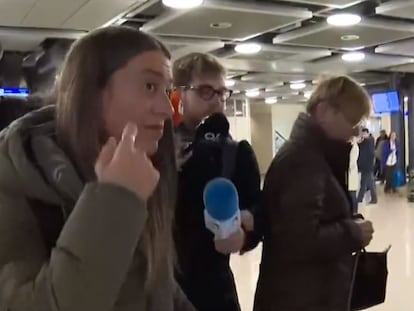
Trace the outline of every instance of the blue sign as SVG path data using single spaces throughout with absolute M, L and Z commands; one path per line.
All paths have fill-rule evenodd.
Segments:
M 0 88 L 0 96 L 6 97 L 4 96 L 15 97 L 27 97 L 29 94 L 29 90 L 26 88 Z

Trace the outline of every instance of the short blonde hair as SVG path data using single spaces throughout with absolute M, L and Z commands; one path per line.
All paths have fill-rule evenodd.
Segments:
M 354 125 L 357 125 L 361 120 L 370 116 L 372 109 L 372 103 L 369 95 L 365 89 L 355 80 L 347 76 L 340 76 L 323 79 L 318 85 L 308 102 L 307 107 L 307 112 L 311 114 L 315 111 L 315 109 L 319 104 L 323 103 L 344 114 L 345 118 Z
M 194 79 L 202 77 L 211 76 L 225 76 L 226 72 L 225 68 L 213 55 L 202 53 L 192 53 L 182 57 L 174 62 L 173 69 L 173 77 L 175 86 L 188 86 Z

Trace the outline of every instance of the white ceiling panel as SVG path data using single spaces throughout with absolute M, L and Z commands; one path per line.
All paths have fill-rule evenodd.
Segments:
M 285 43 L 293 45 L 306 46 L 318 46 L 327 48 L 344 49 L 349 49 L 361 47 L 368 47 L 408 38 L 414 35 L 414 24 L 401 21 L 391 21 L 378 18 L 365 18 L 361 23 L 352 27 L 335 27 L 323 22 L 288 32 L 284 34 L 278 35 L 274 38 L 273 43 Z
M 110 20 L 119 15 L 136 5 L 143 2 L 143 0 L 139 1 L 133 0 L 89 0 L 85 5 L 80 8 L 74 15 L 70 17 L 64 22 L 62 26 L 68 28 L 74 29 L 89 30 L 102 26 Z
M 318 75 L 316 74 L 296 74 L 276 73 L 252 73 L 246 75 L 242 77 L 241 81 L 252 82 L 257 82 L 269 84 L 271 83 L 287 81 L 309 81 L 317 79 Z
M 385 3 L 381 5 L 376 8 L 376 13 L 382 15 L 400 18 L 414 19 L 414 1 L 410 0 L 394 0 Z
M 410 56 L 414 57 L 414 39 L 409 39 L 407 40 L 401 41 L 378 46 L 375 50 L 376 53 L 380 53 L 393 55 L 397 55 Z
M 309 61 L 324 57 L 330 56 L 332 53 L 327 49 L 310 48 L 300 47 L 293 47 L 287 46 L 266 44 L 262 46 L 262 50 L 258 54 L 252 55 L 247 55 L 239 54 L 235 51 L 231 51 L 226 57 L 230 58 L 239 59 L 245 59 L 247 60 L 252 59 L 268 61 L 280 60 L 291 61 Z
M 22 22 L 22 26 L 33 27 L 60 28 L 64 22 L 66 20 L 76 12 L 84 5 L 89 1 L 87 0 L 38 0 L 32 7 L 29 13 L 27 14 Z
M 0 0 L 0 26 L 8 26 L 19 27 L 24 18 L 35 4 L 37 0 Z
M 302 3 L 309 4 L 325 6 L 337 8 L 343 8 L 362 2 L 366 0 L 293 0 L 292 2 Z
M 410 64 L 398 65 L 400 66 L 394 66 L 386 69 L 393 72 L 401 72 L 414 73 L 414 63 L 408 63 Z
M 360 62 L 346 62 L 342 60 L 340 55 L 333 56 L 320 61 L 314 63 L 321 73 L 340 74 L 346 74 L 354 72 L 359 72 L 372 70 L 384 68 L 408 63 L 411 61 L 411 58 L 405 57 L 400 57 L 384 55 L 374 54 L 366 54 L 365 60 Z
M 159 36 L 158 38 L 165 44 L 166 44 L 170 51 L 171 51 L 173 60 L 194 52 L 203 53 L 208 53 L 214 50 L 224 47 L 224 43 L 219 40 L 207 40 L 192 38 L 187 38 L 165 37 Z
M 202 5 L 196 8 L 188 10 L 170 10 L 166 13 L 145 24 L 141 29 L 156 34 L 164 35 L 219 39 L 230 40 L 245 40 L 255 36 L 280 27 L 312 17 L 312 13 L 305 9 L 283 6 L 274 4 L 237 2 L 223 1 L 205 1 Z

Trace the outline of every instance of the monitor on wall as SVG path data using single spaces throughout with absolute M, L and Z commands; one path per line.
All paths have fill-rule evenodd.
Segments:
M 390 91 L 374 93 L 373 92 L 372 97 L 374 112 L 377 115 L 392 113 L 396 112 L 400 112 L 400 99 L 398 91 L 392 90 Z

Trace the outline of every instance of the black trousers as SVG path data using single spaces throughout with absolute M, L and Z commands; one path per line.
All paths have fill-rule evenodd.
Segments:
M 184 278 L 181 272 L 176 273 L 176 280 L 191 303 L 193 304 L 197 311 L 241 311 L 240 307 L 234 278 L 230 268 L 220 271 L 200 273 L 187 274 Z
M 392 166 L 386 166 L 385 169 L 385 186 L 384 191 L 387 193 L 392 192 L 396 192 L 396 189 L 393 181 L 396 169 L 396 165 Z

